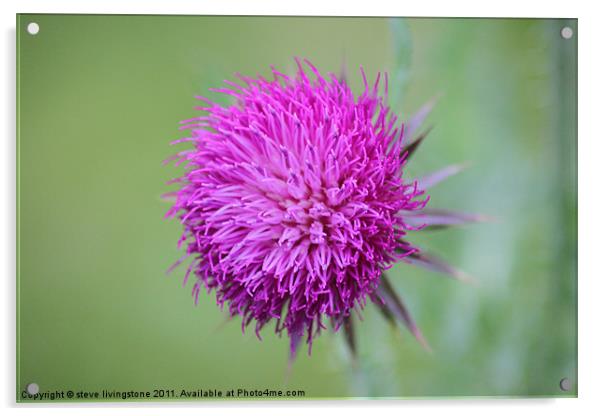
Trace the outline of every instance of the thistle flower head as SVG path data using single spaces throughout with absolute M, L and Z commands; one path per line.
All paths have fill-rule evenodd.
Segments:
M 383 272 L 399 260 L 420 259 L 418 249 L 406 241 L 406 232 L 424 227 L 424 221 L 415 220 L 428 201 L 418 182 L 405 179 L 404 166 L 411 149 L 405 146 L 404 129 L 387 105 L 387 77 L 379 75 L 371 86 L 362 70 L 364 89 L 359 95 L 354 95 L 346 81 L 331 74 L 324 76 L 311 63 L 298 61 L 297 74 L 290 77 L 272 68 L 272 79 L 240 77 L 239 83 L 225 81 L 229 88 L 211 90 L 233 97 L 233 105 L 219 105 L 201 96 L 203 115 L 183 122 L 190 136 L 177 141 L 191 141 L 195 148 L 178 153 L 175 158 L 187 167 L 185 175 L 175 180 L 180 186 L 168 215 L 179 217 L 184 229 L 180 244 L 185 244 L 187 257 L 192 257 L 185 281 L 192 272 L 195 278 L 193 293 L 197 301 L 202 287 L 215 292 L 218 305 L 227 307 L 232 316 L 241 315 L 243 328 L 254 322 L 256 334 L 271 320 L 276 320 L 276 332 L 286 331 L 290 338 L 292 355 L 304 335 L 309 345 L 330 319 L 336 330 L 348 321 L 352 309 L 364 306 L 369 298 L 385 305 L 386 301 L 378 292 Z

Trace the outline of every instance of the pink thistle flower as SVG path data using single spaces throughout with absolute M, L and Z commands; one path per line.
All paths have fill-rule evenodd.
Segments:
M 211 90 L 232 96 L 236 103 L 227 107 L 198 96 L 205 104 L 197 108 L 207 114 L 183 122 L 182 128 L 191 134 L 175 142 L 192 142 L 195 148 L 179 152 L 173 159 L 186 165 L 186 175 L 173 181 L 179 185 L 174 204 L 166 216 L 179 218 L 185 230 L 177 246 L 186 245 L 186 254 L 174 267 L 188 257 L 192 258 L 184 282 L 192 273 L 196 279 L 192 293 L 197 303 L 201 287 L 215 292 L 218 305 L 227 305 L 231 316 L 241 315 L 243 329 L 254 321 L 256 335 L 273 318 L 276 322 L 275 332 L 289 334 L 292 358 L 304 335 L 311 351 L 312 341 L 330 319 L 335 331 L 344 326 L 351 349 L 355 350 L 351 312 L 366 305 L 368 300 L 375 302 L 387 318 L 400 320 L 424 343 L 422 336 L 382 272 L 400 260 L 462 277 L 455 269 L 422 253 L 406 239 L 408 233 L 429 226 L 444 226 L 476 219 L 470 216 L 424 210 L 428 200 L 423 189 L 458 171 L 457 167 L 451 167 L 420 180 L 405 180 L 403 167 L 426 133 L 406 142 L 405 137 L 413 135 L 430 109 L 427 105 L 404 129 L 387 104 L 387 75 L 379 76 L 371 86 L 362 70 L 364 90 L 356 97 L 345 81 L 332 74 L 324 76 L 307 60 L 308 73 L 298 59 L 297 77 L 290 77 L 272 68 L 273 80 L 254 79 L 239 75 L 240 84 L 225 81 L 229 88 Z

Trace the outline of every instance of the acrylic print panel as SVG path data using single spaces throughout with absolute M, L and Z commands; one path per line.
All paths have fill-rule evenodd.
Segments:
M 576 20 L 62 15 L 18 15 L 18 324 L 17 401 L 101 401 L 377 398 L 473 396 L 576 397 L 576 358 Z

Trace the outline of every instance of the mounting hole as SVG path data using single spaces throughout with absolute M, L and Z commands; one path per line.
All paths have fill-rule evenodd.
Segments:
M 560 381 L 559 386 L 562 391 L 569 391 L 571 388 L 571 383 L 569 379 L 567 378 L 562 378 Z
M 35 394 L 39 393 L 39 385 L 35 383 L 29 383 L 26 388 L 27 392 L 31 395 L 35 395 Z
M 573 31 L 571 27 L 566 26 L 561 29 L 561 34 L 562 38 L 567 39 L 571 39 L 573 36 Z
M 35 35 L 39 33 L 40 28 L 38 24 L 34 22 L 32 22 L 27 25 L 27 32 L 32 35 Z

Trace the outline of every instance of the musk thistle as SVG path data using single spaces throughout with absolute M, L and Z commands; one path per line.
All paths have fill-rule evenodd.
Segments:
M 363 91 L 356 97 L 344 78 L 329 74 L 325 77 L 310 62 L 297 59 L 297 74 L 291 77 L 272 68 L 272 80 L 237 75 L 239 82 L 224 81 L 228 88 L 210 90 L 233 97 L 233 105 L 221 105 L 197 96 L 204 104 L 196 108 L 205 114 L 182 122 L 189 135 L 173 143 L 192 142 L 193 148 L 179 152 L 170 159 L 186 166 L 185 175 L 170 182 L 178 184 L 179 189 L 169 194 L 176 199 L 166 216 L 179 218 L 184 230 L 177 247 L 185 246 L 186 253 L 172 268 L 191 257 L 184 281 L 194 275 L 193 295 L 197 303 L 202 287 L 215 292 L 217 303 L 228 308 L 231 317 L 241 316 L 243 329 L 254 322 L 256 335 L 271 320 L 276 320 L 275 331 L 289 335 L 291 357 L 295 356 L 299 343 L 305 337 L 310 353 L 313 340 L 331 322 L 335 331 L 343 327 L 351 351 L 356 352 L 351 311 L 364 307 L 368 301 L 373 301 L 390 321 L 399 320 L 426 346 L 423 336 L 383 273 L 399 261 L 462 277 L 461 273 L 441 261 L 427 255 L 408 240 L 408 232 L 472 221 L 477 217 L 425 209 L 429 198 L 425 193 L 428 188 L 459 170 L 458 166 L 449 167 L 417 180 L 405 179 L 404 166 L 429 131 L 417 134 L 432 105 L 428 104 L 406 124 L 400 123 L 387 104 L 388 78 L 379 74 L 371 86 L 362 68 Z

